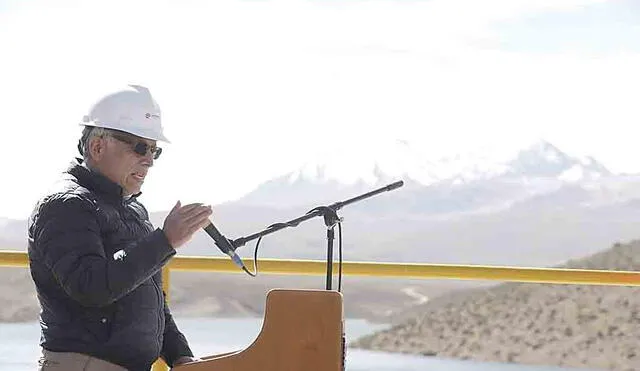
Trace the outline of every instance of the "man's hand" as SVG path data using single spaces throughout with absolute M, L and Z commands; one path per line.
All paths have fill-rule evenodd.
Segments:
M 211 206 L 205 206 L 200 203 L 195 203 L 182 206 L 179 200 L 167 216 L 164 222 L 163 230 L 169 242 L 175 250 L 190 240 L 195 232 L 209 224 L 209 217 L 212 213 Z

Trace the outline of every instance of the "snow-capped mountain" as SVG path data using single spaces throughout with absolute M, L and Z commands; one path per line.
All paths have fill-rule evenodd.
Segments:
M 607 168 L 591 157 L 572 157 L 546 141 L 539 141 L 519 150 L 503 150 L 487 147 L 452 156 L 436 158 L 427 155 L 426 151 L 405 141 L 373 142 L 336 150 L 323 156 L 305 163 L 298 169 L 262 184 L 255 190 L 238 201 L 245 204 L 276 206 L 291 206 L 336 201 L 364 193 L 402 179 L 406 183 L 401 195 L 394 195 L 390 202 L 395 202 L 400 198 L 412 201 L 415 207 L 424 206 L 431 212 L 455 212 L 491 208 L 502 208 L 535 196 L 556 191 L 568 184 L 584 184 L 613 176 Z
M 263 183 L 243 199 L 216 206 L 215 224 L 230 239 L 248 235 L 275 223 L 293 219 L 313 207 L 346 200 L 402 179 L 406 186 L 344 208 L 339 215 L 345 218 L 345 260 L 399 261 L 477 264 L 546 265 L 591 253 L 616 241 L 639 237 L 637 222 L 640 218 L 640 176 L 613 174 L 595 159 L 572 156 L 547 142 L 539 142 L 511 151 L 486 148 L 443 158 L 432 157 L 423 149 L 402 140 L 367 146 L 359 145 L 346 150 L 336 150 L 327 155 L 306 163 L 286 174 Z M 260 244 L 260 257 L 325 259 L 325 232 L 319 219 L 270 236 Z M 201 232 L 181 253 L 188 255 L 205 255 L 218 254 L 207 235 Z M 10 231 L 0 231 L 0 240 L 15 231 L 20 245 L 25 245 L 25 221 L 16 221 Z M 251 258 L 254 244 L 250 243 L 239 251 L 242 256 Z M 154 223 L 158 225 L 167 213 L 155 214 Z
M 282 215 L 299 216 L 304 209 L 346 200 L 402 179 L 405 183 L 404 187 L 346 207 L 339 212 L 348 222 L 350 247 L 346 250 L 359 259 L 419 261 L 474 264 L 499 264 L 539 266 L 557 263 L 593 252 L 617 241 L 638 237 L 637 221 L 640 216 L 640 175 L 614 174 L 594 158 L 570 155 L 547 141 L 540 141 L 511 150 L 486 147 L 451 156 L 437 158 L 405 141 L 391 141 L 373 146 L 354 146 L 308 162 L 287 174 L 262 184 L 250 194 L 227 207 L 264 207 L 270 215 L 270 220 L 278 220 Z M 307 237 L 297 240 L 280 240 L 275 244 L 284 251 L 289 247 L 301 255 L 307 246 L 322 246 L 323 240 L 317 222 L 282 235 L 298 233 Z M 276 211 L 274 207 L 291 209 Z
M 508 175 L 514 176 L 535 177 L 555 177 L 568 180 L 591 179 L 611 175 L 611 173 L 608 169 L 591 157 L 581 158 L 574 158 L 561 151 L 550 143 L 541 141 L 526 149 L 520 151 L 514 159 L 509 162 L 508 167 Z

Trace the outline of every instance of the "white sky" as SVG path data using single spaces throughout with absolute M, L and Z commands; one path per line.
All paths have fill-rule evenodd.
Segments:
M 640 118 L 640 48 L 631 46 L 638 41 L 640 18 L 628 19 L 638 7 L 627 1 L 605 3 L 591 0 L 271 1 L 0 1 L 0 124 L 4 131 L 0 138 L 0 168 L 4 178 L 0 185 L 0 216 L 26 218 L 36 198 L 77 153 L 75 148 L 80 131 L 77 124 L 93 100 L 104 90 L 135 82 L 149 87 L 161 106 L 166 134 L 172 141 L 152 171 L 143 190 L 143 200 L 150 210 L 169 209 L 176 199 L 217 203 L 239 197 L 265 180 L 291 170 L 330 141 L 342 143 L 380 138 L 405 138 L 437 155 L 464 149 L 489 141 L 510 144 L 543 137 L 571 154 L 593 155 L 613 171 L 640 172 L 640 146 L 635 134 Z

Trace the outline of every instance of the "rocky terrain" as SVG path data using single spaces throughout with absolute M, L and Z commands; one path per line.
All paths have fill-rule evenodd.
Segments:
M 640 287 L 519 283 L 506 283 L 490 287 L 459 292 L 433 299 L 394 318 L 395 325 L 389 329 L 354 341 L 350 347 L 462 359 L 591 368 L 623 371 L 640 370 L 640 350 L 637 345 L 640 334 Z M 575 268 L 640 271 L 640 241 L 633 241 L 627 244 L 616 244 L 609 249 L 585 258 L 568 262 L 564 267 Z

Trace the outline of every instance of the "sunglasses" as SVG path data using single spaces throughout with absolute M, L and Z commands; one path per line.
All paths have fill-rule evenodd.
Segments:
M 137 154 L 141 156 L 145 156 L 150 152 L 153 156 L 153 160 L 158 159 L 162 152 L 162 148 L 150 145 L 146 143 L 137 140 L 127 135 L 121 134 L 114 132 L 108 134 L 115 139 L 132 146 L 133 151 Z

